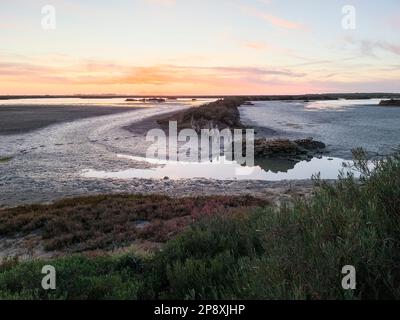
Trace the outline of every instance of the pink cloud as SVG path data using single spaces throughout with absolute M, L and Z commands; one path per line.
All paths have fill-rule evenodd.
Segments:
M 308 28 L 304 25 L 304 24 L 289 20 L 279 17 L 276 16 L 266 12 L 260 11 L 252 7 L 246 6 L 242 7 L 242 9 L 246 13 L 263 20 L 274 26 L 284 29 L 295 30 L 303 29 L 304 30 Z
M 286 94 L 349 90 L 353 91 L 362 90 L 376 85 L 376 88 L 397 88 L 398 84 L 394 81 L 396 74 L 383 73 L 374 75 L 365 73 L 364 77 L 355 71 L 345 76 L 342 72 L 328 68 L 319 72 L 301 72 L 299 67 L 260 67 L 238 66 L 186 66 L 175 64 L 163 64 L 143 66 L 132 65 L 102 60 L 85 60 L 78 62 L 74 60 L 69 63 L 63 59 L 63 64 L 48 64 L 42 59 L 38 61 L 22 62 L 15 58 L 12 63 L 8 58 L 0 62 L 0 90 L 2 94 L 15 94 L 40 93 L 44 94 L 89 92 L 94 93 L 110 93 L 153 94 L 157 95 L 170 94 L 202 94 L 206 95 L 233 94 Z M 394 65 L 392 69 L 397 70 Z
M 306 75 L 286 68 L 230 66 L 214 66 L 210 67 L 167 65 L 133 66 L 116 64 L 99 61 L 87 61 L 74 65 L 49 65 L 37 63 L 0 62 L 0 72 L 3 76 L 0 82 L 3 87 L 3 91 L 14 87 L 13 92 L 17 92 L 19 87 L 21 92 L 33 92 L 39 83 L 51 93 L 56 92 L 52 88 L 57 87 L 58 92 L 71 92 L 75 90 L 82 92 L 86 90 L 100 92 L 104 89 L 108 92 L 142 92 L 185 94 L 209 94 L 243 92 L 249 93 L 273 88 L 283 90 L 285 84 L 292 83 L 297 86 L 295 79 L 301 80 Z
M 264 50 L 268 48 L 268 47 L 265 43 L 261 42 L 248 42 L 244 43 L 244 45 L 245 49 L 246 48 L 258 50 Z

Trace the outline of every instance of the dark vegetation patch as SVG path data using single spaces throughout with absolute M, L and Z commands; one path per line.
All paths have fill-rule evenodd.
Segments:
M 323 153 L 326 146 L 324 143 L 314 140 L 310 138 L 292 141 L 288 139 L 279 139 L 271 140 L 262 138 L 254 140 L 254 151 L 255 157 L 264 157 L 277 159 L 282 158 L 286 159 L 289 158 L 298 161 L 304 160 L 311 159 L 317 154 Z
M 216 128 L 220 130 L 227 129 L 244 129 L 245 127 L 240 120 L 240 113 L 238 107 L 242 105 L 252 105 L 243 97 L 228 97 L 223 99 L 194 108 L 169 115 L 157 120 L 158 124 L 163 128 L 165 132 L 168 132 L 168 126 L 170 121 L 177 121 L 178 126 L 178 130 L 187 129 L 193 129 L 200 134 L 202 129 L 211 129 Z M 316 141 L 311 138 L 293 141 L 286 139 L 278 139 L 272 140 L 264 138 L 259 138 L 254 141 L 254 156 L 260 158 L 272 158 L 277 159 L 281 158 L 299 161 L 313 158 L 317 154 L 321 153 L 326 147 L 324 143 Z
M 199 132 L 203 129 L 210 129 L 217 128 L 220 130 L 227 128 L 235 129 L 244 128 L 240 121 L 240 113 L 238 109 L 239 106 L 247 100 L 241 98 L 229 97 L 224 99 L 213 102 L 181 112 L 159 119 L 158 122 L 161 126 L 164 129 L 168 128 L 169 121 L 177 121 L 178 125 L 178 130 L 186 129 L 188 128 L 193 129 Z
M 20 263 L 15 259 L 9 260 L 0 265 L 0 299 L 69 299 L 74 300 L 117 299 L 136 299 L 138 290 L 140 285 L 139 274 L 142 267 L 142 259 L 131 255 L 125 255 L 123 256 L 73 256 L 52 260 L 51 265 L 55 268 L 57 273 L 56 284 L 57 290 L 43 290 L 41 286 L 41 282 L 44 275 L 41 273 L 43 266 L 47 264 L 46 262 L 37 260 L 26 263 Z
M 50 251 L 55 250 L 83 251 L 99 249 L 112 249 L 127 245 L 136 240 L 144 240 L 159 243 L 166 242 L 184 229 L 191 223 L 204 216 L 229 214 L 233 214 L 236 210 L 247 211 L 255 207 L 266 205 L 266 201 L 246 196 L 235 197 L 231 196 L 196 197 L 184 198 L 172 198 L 160 195 L 104 195 L 98 196 L 63 200 L 51 205 L 34 205 L 0 210 L 0 236 L 7 236 L 24 235 L 33 232 L 41 235 L 45 249 Z
M 11 161 L 13 157 L 9 156 L 5 156 L 7 157 L 0 157 L 0 163 L 3 163 Z
M 382 100 L 379 105 L 382 106 L 395 106 L 399 107 L 400 105 L 400 99 L 392 99 L 388 100 Z

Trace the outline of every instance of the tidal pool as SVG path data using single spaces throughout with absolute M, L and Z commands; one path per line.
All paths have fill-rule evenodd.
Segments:
M 146 179 L 162 179 L 166 178 L 175 180 L 184 179 L 195 179 L 232 180 L 258 180 L 271 181 L 294 180 L 304 180 L 312 178 L 313 175 L 320 174 L 321 179 L 337 179 L 340 171 L 351 172 L 356 176 L 359 174 L 354 170 L 348 167 L 344 168 L 343 163 L 352 165 L 352 161 L 346 161 L 340 158 L 329 158 L 327 157 L 315 158 L 309 161 L 303 161 L 296 163 L 288 161 L 274 160 L 256 161 L 255 167 L 242 166 L 234 161 L 229 161 L 222 157 L 219 161 L 201 162 L 192 162 L 162 161 L 155 159 L 144 158 L 125 155 L 118 155 L 118 157 L 148 163 L 156 166 L 146 169 L 140 169 L 134 168 L 117 171 L 103 171 L 88 169 L 82 171 L 81 175 L 86 178 L 126 180 L 139 178 Z

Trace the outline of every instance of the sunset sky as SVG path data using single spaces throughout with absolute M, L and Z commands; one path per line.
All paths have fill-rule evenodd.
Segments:
M 148 94 L 152 95 L 175 94 L 199 95 L 242 94 L 284 94 L 334 92 L 400 92 L 400 0 L 342 0 L 84 0 L 0 0 L 0 94 Z M 357 17 L 355 30 L 347 30 L 342 27 L 342 7 L 349 4 L 356 8 Z M 56 10 L 56 30 L 42 29 L 42 6 L 52 4 Z

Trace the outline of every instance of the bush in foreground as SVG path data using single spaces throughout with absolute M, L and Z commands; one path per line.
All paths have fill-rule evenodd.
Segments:
M 140 270 L 142 262 L 139 258 L 128 255 L 115 257 L 108 256 L 98 257 L 94 257 L 74 256 L 52 260 L 47 262 L 37 260 L 24 263 L 19 263 L 14 260 L 7 261 L 0 266 L 0 299 L 70 299 L 74 300 L 95 299 L 136 299 L 140 283 L 137 275 Z M 41 273 L 43 266 L 49 264 L 55 267 L 57 273 L 56 280 L 56 290 L 52 290 L 46 291 L 42 289 L 41 284 L 42 279 L 45 275 Z
M 12 263 L 0 270 L 0 298 L 63 298 L 188 299 L 350 299 L 396 299 L 400 297 L 400 156 L 396 155 L 378 163 L 372 172 L 363 160 L 357 164 L 363 175 L 360 180 L 344 175 L 333 185 L 319 181 L 314 197 L 308 201 L 299 201 L 287 207 L 259 209 L 252 214 L 206 218 L 166 244 L 162 251 L 143 261 L 139 269 L 136 259 L 132 256 L 87 258 L 73 257 L 52 261 L 58 272 L 58 289 L 50 297 L 37 289 L 40 277 L 39 267 L 44 262 Z M 353 265 L 357 272 L 357 290 L 345 291 L 341 284 L 342 277 L 341 270 L 344 265 Z

